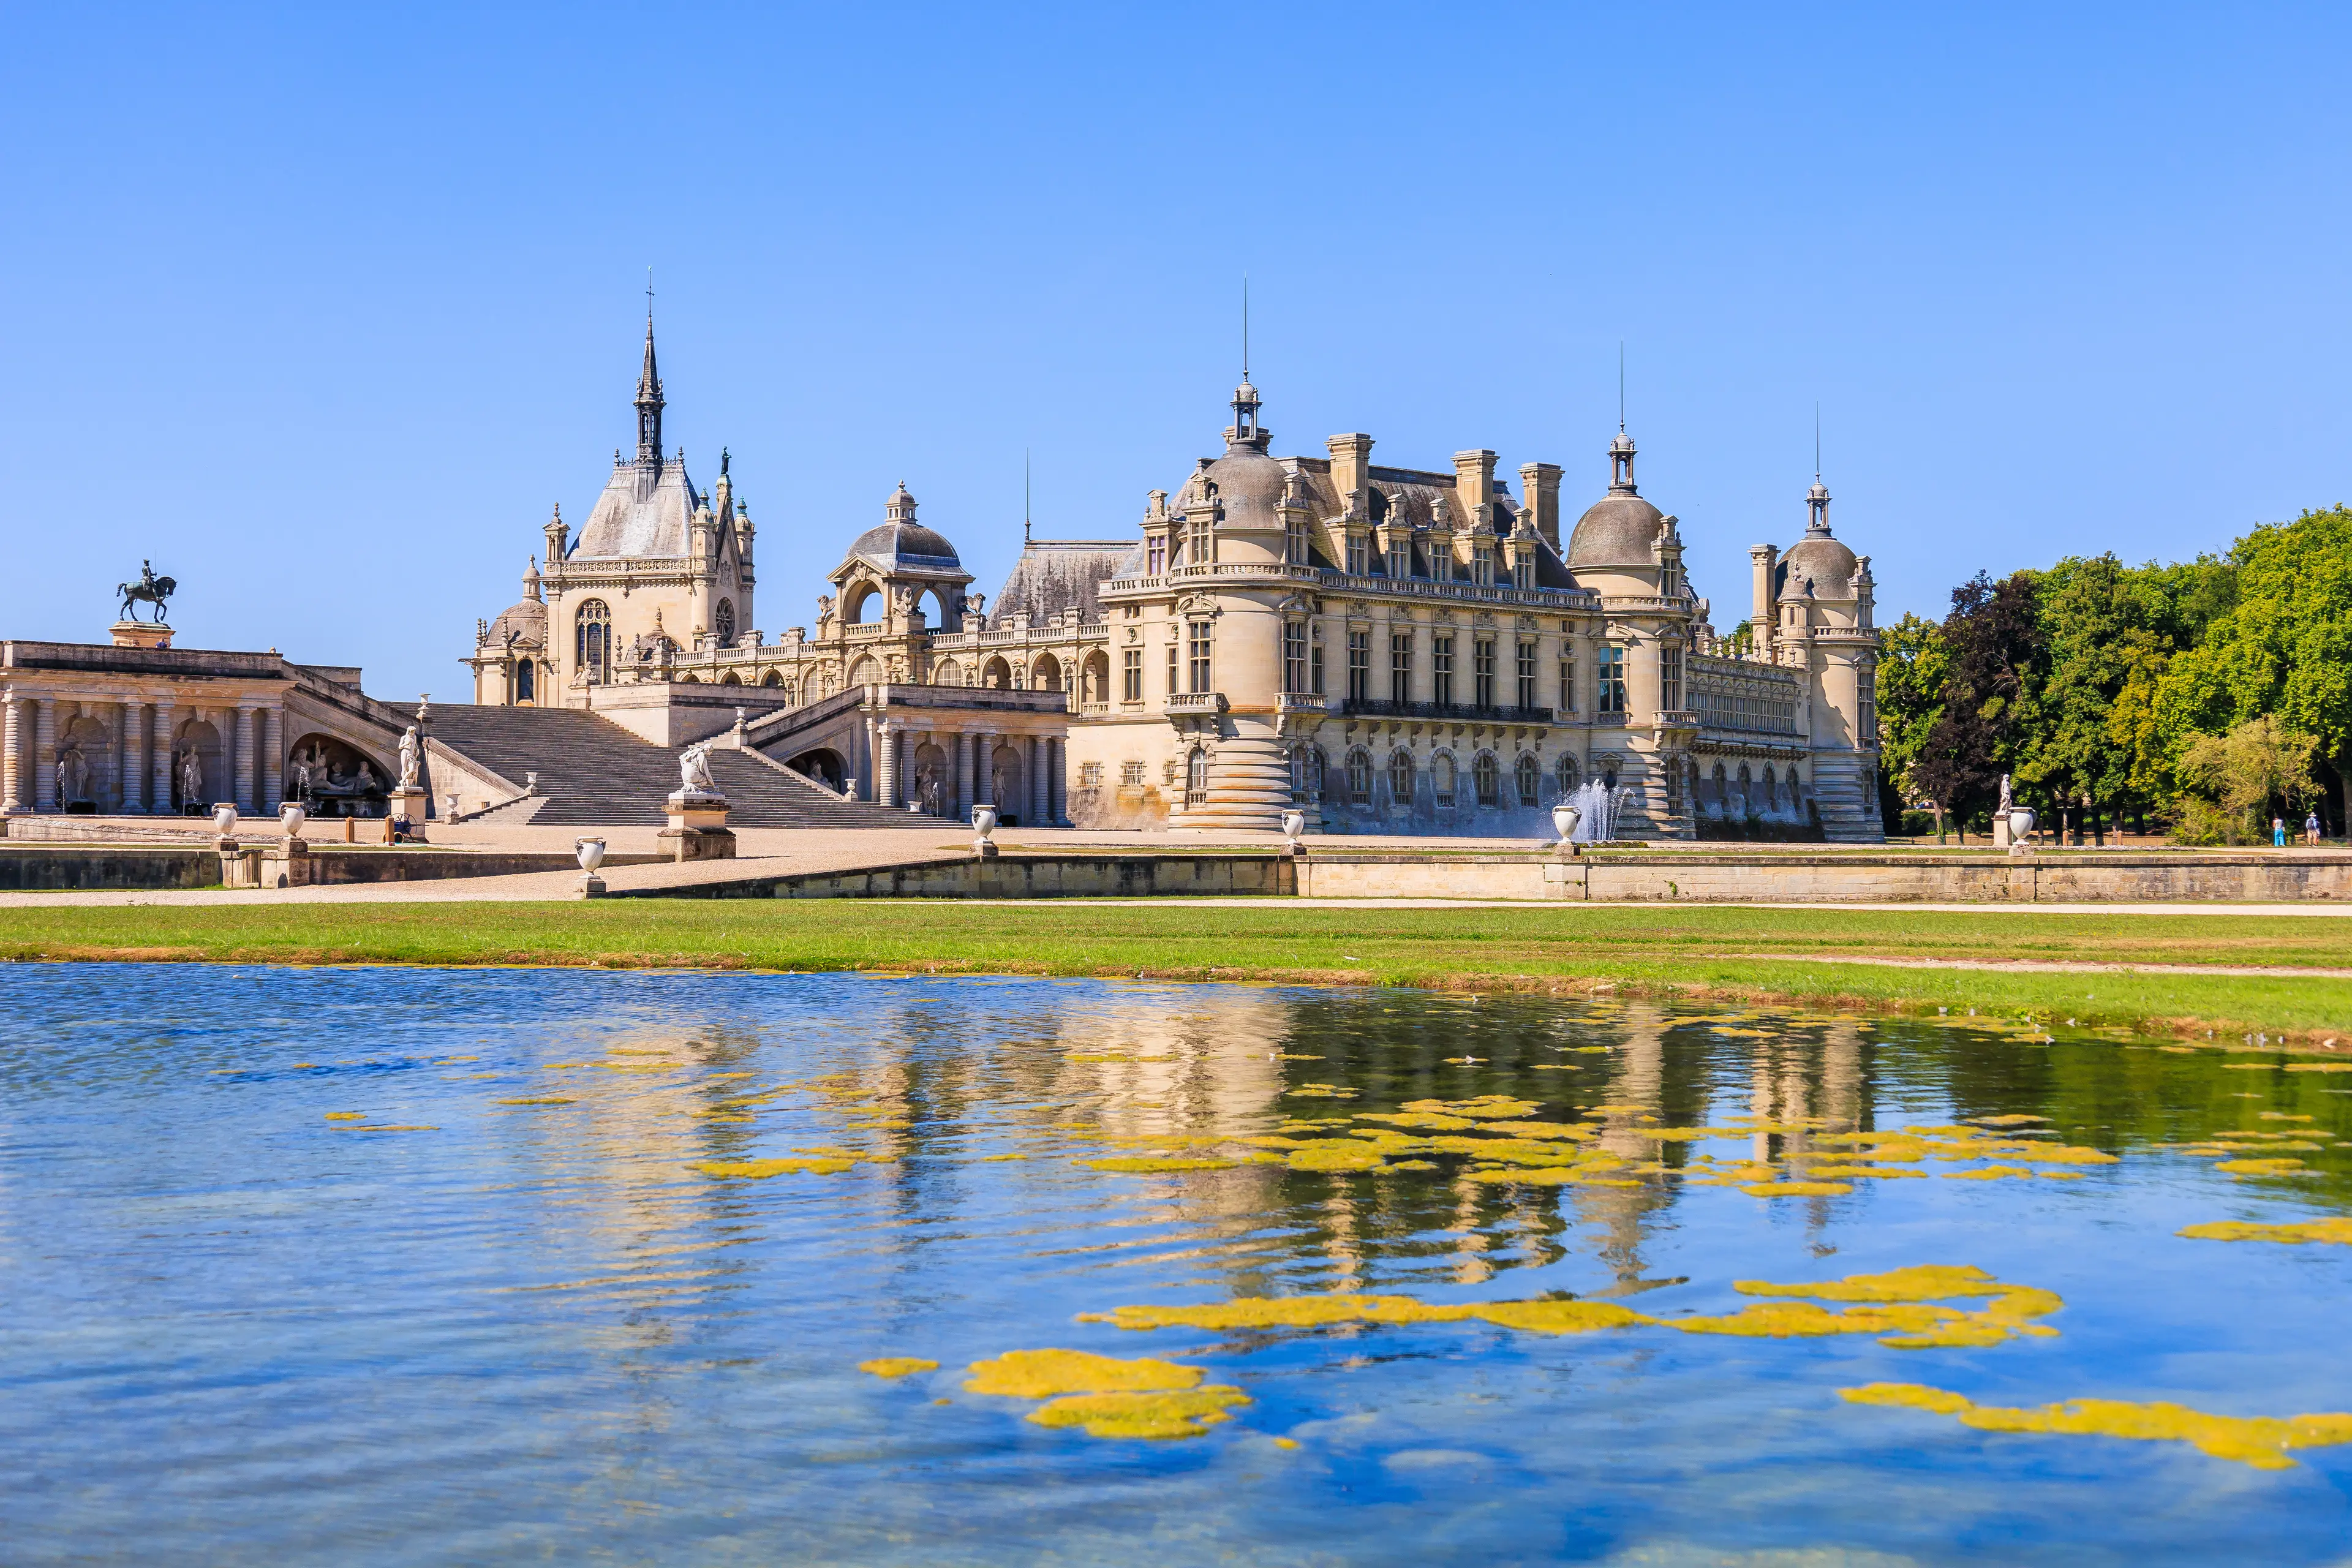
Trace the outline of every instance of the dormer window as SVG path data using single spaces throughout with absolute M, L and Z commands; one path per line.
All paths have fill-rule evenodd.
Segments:
M 1347 571 L 1349 575 L 1363 576 L 1368 574 L 1370 552 L 1368 537 L 1351 532 L 1347 539 Z
M 1409 538 L 1401 536 L 1392 538 L 1387 554 L 1387 575 L 1396 579 L 1404 579 L 1412 576 L 1412 547 Z

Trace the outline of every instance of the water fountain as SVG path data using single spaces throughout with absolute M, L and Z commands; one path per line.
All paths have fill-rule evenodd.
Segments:
M 1598 779 L 1589 779 L 1566 796 L 1563 803 L 1575 808 L 1580 815 L 1570 839 L 1577 843 L 1595 843 L 1610 841 L 1616 837 L 1620 809 L 1632 794 L 1629 786 L 1612 786 Z

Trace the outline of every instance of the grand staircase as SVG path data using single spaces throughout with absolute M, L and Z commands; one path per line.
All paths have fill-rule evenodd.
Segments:
M 431 738 L 478 765 L 520 786 L 535 772 L 541 803 L 529 819 L 536 826 L 659 825 L 665 820 L 663 801 L 680 785 L 677 751 L 653 743 L 591 711 L 569 709 L 446 705 L 432 710 Z M 908 812 L 870 802 L 843 801 L 802 775 L 755 752 L 714 748 L 708 755 L 713 780 L 730 802 L 730 827 L 904 827 L 919 821 Z

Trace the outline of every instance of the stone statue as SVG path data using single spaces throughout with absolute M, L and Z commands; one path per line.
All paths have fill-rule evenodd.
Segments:
M 718 790 L 709 768 L 708 761 L 709 747 L 707 742 L 689 745 L 680 754 L 681 792 L 716 794 Z
M 357 763 L 354 774 L 350 782 L 353 794 L 362 795 L 373 792 L 378 787 L 370 764 L 362 758 Z
M 400 787 L 404 790 L 419 789 L 420 748 L 419 733 L 415 725 L 410 725 L 404 733 L 399 748 Z
M 834 618 L 835 597 L 829 594 L 817 595 L 818 619 L 821 624 Z
M 305 754 L 298 752 L 293 760 L 293 786 L 289 794 L 291 799 L 308 804 L 312 800 L 311 769 Z
M 2012 796 L 2011 775 L 2005 773 L 2001 777 L 2000 789 L 1999 812 L 2005 816 L 2012 810 Z
M 163 623 L 166 601 L 175 592 L 176 584 L 171 577 L 158 577 L 152 571 L 151 562 L 142 561 L 142 573 L 139 583 L 118 584 L 118 595 L 121 601 L 121 617 L 126 620 L 135 619 L 135 605 L 141 602 L 152 604 L 154 610 L 154 622 L 159 625 Z
M 204 773 L 200 752 L 192 746 L 182 753 L 180 772 L 181 800 L 184 806 L 198 805 L 204 798 Z
M 69 747 L 61 753 L 58 762 L 58 799 L 61 805 L 90 797 L 91 770 L 79 747 Z

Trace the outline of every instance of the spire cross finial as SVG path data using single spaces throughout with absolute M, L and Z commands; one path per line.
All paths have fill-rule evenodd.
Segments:
M 653 304 L 655 294 L 653 284 L 653 268 L 649 265 L 647 270 L 648 280 L 646 289 L 648 326 L 650 331 L 653 315 Z

